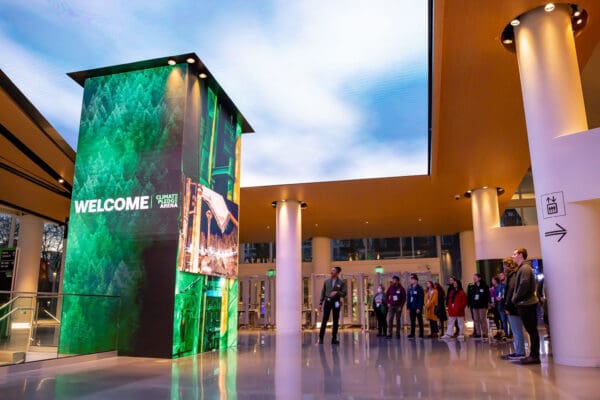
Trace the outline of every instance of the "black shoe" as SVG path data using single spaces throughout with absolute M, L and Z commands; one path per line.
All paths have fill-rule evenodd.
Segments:
M 319 345 L 322 345 L 323 344 L 323 340 L 321 337 L 318 342 Z
M 338 345 L 341 343 L 338 341 L 339 340 L 333 339 L 331 343 L 333 345 Z
M 530 356 L 520 360 L 520 363 L 524 365 L 540 364 L 541 362 L 539 357 L 534 357 Z
M 518 355 L 515 353 L 511 353 L 509 354 L 500 356 L 501 359 L 504 360 L 508 360 L 511 358 L 509 357 L 514 357 Z

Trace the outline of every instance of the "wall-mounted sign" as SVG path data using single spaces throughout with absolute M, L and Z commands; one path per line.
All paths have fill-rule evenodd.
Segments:
M 557 242 L 560 242 L 564 237 L 567 233 L 567 231 L 564 227 L 557 223 L 555 224 L 558 229 L 551 231 L 545 232 L 545 237 L 559 236 Z
M 562 216 L 566 216 L 566 211 L 564 201 L 564 196 L 562 191 L 560 191 L 541 195 L 541 202 L 540 206 L 543 214 L 544 219 Z
M 14 267 L 16 258 L 16 248 L 4 248 L 0 250 L 0 271 L 12 271 Z

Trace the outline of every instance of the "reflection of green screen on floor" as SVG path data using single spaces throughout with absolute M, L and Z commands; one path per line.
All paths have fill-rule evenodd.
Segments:
M 235 107 L 221 101 L 217 84 L 197 78 L 198 73 L 185 63 L 167 67 L 166 63 L 150 67 L 141 63 L 107 72 L 89 71 L 85 84 L 72 202 L 63 291 L 67 293 L 116 296 L 103 299 L 74 297 L 63 303 L 59 353 L 64 354 L 82 354 L 114 348 L 117 338 L 120 354 L 164 357 L 179 356 L 236 344 L 239 175 L 239 154 L 242 118 Z

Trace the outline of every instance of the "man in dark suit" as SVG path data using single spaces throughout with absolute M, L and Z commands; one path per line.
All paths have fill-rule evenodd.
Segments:
M 338 332 L 340 311 L 342 304 L 342 300 L 346 295 L 346 284 L 339 276 L 341 269 L 338 265 L 331 269 L 331 277 L 324 282 L 319 305 L 319 312 L 322 312 L 323 316 L 320 331 L 319 340 L 319 344 L 323 343 L 326 328 L 331 312 L 333 314 L 332 344 L 336 345 L 339 344 L 338 337 Z

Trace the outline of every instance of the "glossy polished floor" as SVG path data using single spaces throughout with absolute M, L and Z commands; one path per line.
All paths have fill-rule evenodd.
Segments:
M 600 399 L 600 369 L 565 367 L 552 364 L 544 354 L 541 366 L 520 366 L 498 359 L 507 345 L 494 346 L 472 340 L 447 343 L 429 340 L 383 339 L 359 332 L 343 332 L 340 346 L 316 345 L 316 333 L 305 333 L 301 336 L 277 336 L 272 333 L 240 332 L 238 349 L 211 353 L 175 360 L 164 360 L 121 357 L 57 368 L 10 375 L 0 379 L 0 399 L 9 399 L 249 399 L 421 399 L 425 398 L 472 399 Z

